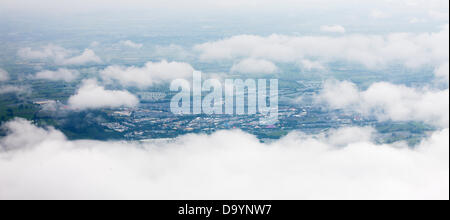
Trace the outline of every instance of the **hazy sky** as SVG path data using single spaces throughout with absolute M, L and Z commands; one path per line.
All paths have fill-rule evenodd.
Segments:
M 358 0 L 234 0 L 220 1 L 198 0 L 184 1 L 186 0 L 85 0 L 79 0 L 77 1 L 65 0 L 54 1 L 50 0 L 30 1 L 26 0 L 1 0 L 2 11 L 8 11 L 12 13 L 19 12 L 25 12 L 37 14 L 70 13 L 100 12 L 103 11 L 115 11 L 138 10 L 142 11 L 155 9 L 176 12 L 176 11 L 205 12 L 212 10 L 218 10 L 223 11 L 229 9 L 234 11 L 237 10 L 260 11 L 268 10 L 272 11 L 279 10 L 288 10 L 292 11 L 317 9 L 323 11 L 331 11 L 334 9 L 344 9 L 346 13 L 353 11 L 359 11 L 367 9 L 379 9 L 382 13 L 376 13 L 379 17 L 383 17 L 383 13 L 391 12 L 394 13 L 432 12 L 448 13 L 448 8 L 449 2 L 445 0 L 375 0 L 360 1 Z

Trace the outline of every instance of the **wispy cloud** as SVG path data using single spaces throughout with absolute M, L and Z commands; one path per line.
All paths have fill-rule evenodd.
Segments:
M 276 73 L 277 69 L 278 70 L 277 66 L 273 63 L 269 61 L 258 59 L 245 59 L 236 64 L 232 66 L 231 71 L 232 72 L 244 73 L 257 74 L 271 74 Z
M 65 49 L 65 48 L 55 45 L 50 44 L 50 45 L 45 46 L 40 49 L 35 50 L 31 48 L 27 47 L 25 48 L 21 48 L 18 52 L 19 57 L 23 59 L 30 60 L 38 60 L 51 62 L 57 65 L 82 65 L 92 63 L 102 63 L 101 59 L 97 56 L 93 50 L 89 49 L 85 49 L 83 53 L 79 55 L 74 55 L 74 51 Z
M 6 81 L 9 80 L 9 73 L 3 69 L 0 68 L 0 82 Z
M 79 77 L 80 73 L 76 70 L 74 70 L 63 68 L 61 68 L 55 71 L 46 70 L 38 72 L 34 77 L 36 79 L 43 79 L 53 81 L 60 81 L 71 82 L 75 80 Z
M 356 85 L 350 82 L 328 81 L 319 95 L 316 97 L 318 101 L 324 102 L 330 107 L 334 109 L 346 109 L 359 112 L 369 116 L 374 116 L 383 121 L 387 120 L 402 121 L 421 121 L 443 127 L 448 127 L 449 123 L 449 90 L 439 90 L 417 89 L 399 85 L 395 85 L 388 83 L 376 83 L 372 85 L 365 91 L 360 91 Z
M 346 31 L 346 29 L 342 26 L 338 25 L 334 25 L 330 26 L 326 25 L 325 26 L 321 26 L 320 30 L 324 32 L 339 33 L 345 33 Z
M 125 86 L 129 86 L 148 87 L 158 83 L 164 82 L 168 82 L 173 79 L 186 78 L 192 77 L 194 69 L 191 65 L 187 63 L 177 62 L 168 62 L 164 60 L 160 62 L 150 62 L 146 63 L 144 67 L 128 67 L 113 65 L 115 66 L 110 66 L 100 72 L 100 76 L 106 81 L 112 81 Z
M 8 94 L 12 93 L 19 94 L 27 94 L 31 92 L 31 89 L 29 87 L 25 86 L 7 85 L 4 85 L 0 86 L 0 94 Z
M 143 46 L 143 44 L 139 44 L 129 40 L 125 40 L 127 41 L 122 41 L 119 43 L 123 46 L 124 46 L 136 49 L 141 49 Z

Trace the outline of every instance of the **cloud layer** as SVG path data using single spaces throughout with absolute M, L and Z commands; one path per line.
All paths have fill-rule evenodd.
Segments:
M 435 73 L 436 77 L 444 83 L 449 83 L 449 62 L 448 62 L 439 66 L 435 71 Z
M 25 94 L 30 92 L 30 88 L 24 86 L 8 85 L 3 85 L 5 86 L 0 86 L 0 94 L 16 93 L 17 94 Z
M 245 73 L 256 74 L 271 74 L 275 73 L 278 69 L 276 65 L 269 61 L 264 60 L 252 59 L 245 59 L 236 64 L 231 68 L 231 72 Z
M 303 60 L 301 60 L 299 64 L 301 68 L 309 71 L 314 70 L 323 70 L 327 68 L 321 64 L 321 63 L 317 61 L 313 61 L 305 59 Z
M 21 48 L 18 52 L 18 56 L 23 59 L 30 60 L 40 60 L 45 61 L 52 62 L 57 65 L 82 65 L 92 63 L 101 63 L 102 61 L 95 53 L 92 49 L 85 49 L 83 53 L 79 55 L 74 55 L 74 51 L 68 50 L 62 47 L 55 45 L 50 44 L 41 48 L 40 50 L 35 50 L 29 47 L 25 48 Z
M 320 94 L 316 97 L 318 101 L 326 103 L 330 108 L 339 109 L 346 109 L 359 112 L 366 115 L 374 116 L 383 121 L 387 120 L 402 121 L 421 121 L 442 127 L 448 127 L 449 123 L 449 90 L 439 90 L 415 89 L 400 85 L 395 85 L 383 82 L 374 84 L 364 91 L 360 91 L 356 85 L 350 82 L 327 81 L 323 89 Z
M 97 81 L 93 80 L 85 80 L 75 95 L 71 96 L 68 101 L 69 106 L 73 109 L 80 110 L 92 109 L 105 108 L 130 107 L 134 107 L 138 105 L 139 101 L 137 97 L 127 91 L 107 90 L 103 87 L 98 85 Z
M 60 68 L 59 70 L 53 71 L 47 70 L 36 73 L 35 78 L 38 79 L 43 79 L 53 81 L 60 81 L 71 82 L 75 80 L 79 77 L 80 73 L 76 70 L 72 70 L 64 68 Z
M 141 49 L 143 46 L 143 44 L 139 44 L 129 40 L 125 40 L 127 41 L 121 41 L 120 44 L 124 46 L 136 49 Z
M 19 119 L 5 124 L 9 134 L 0 140 L 0 199 L 266 199 L 449 199 L 449 133 L 448 128 L 437 132 L 414 149 L 409 148 L 403 144 L 387 145 L 375 145 L 370 141 L 372 129 L 349 128 L 330 132 L 329 137 L 312 137 L 294 133 L 271 144 L 262 144 L 254 136 L 238 131 L 221 131 L 209 136 L 203 135 L 189 135 L 178 138 L 175 142 L 158 141 L 143 143 L 83 141 L 68 141 L 62 133 L 56 130 L 38 128 L 24 120 Z M 361 135 L 355 136 L 355 130 Z
M 130 86 L 147 87 L 159 83 L 182 78 L 182 79 L 192 77 L 194 69 L 191 65 L 187 63 L 173 62 L 168 62 L 164 60 L 160 62 L 148 62 L 145 66 L 141 67 L 137 67 L 111 66 L 105 69 L 100 72 L 100 76 L 106 81 L 113 81 L 125 86 Z
M 376 68 L 380 66 L 399 63 L 412 68 L 420 67 L 424 65 L 432 65 L 437 66 L 448 62 L 449 56 L 449 29 L 447 24 L 440 32 L 417 34 L 401 33 L 389 34 L 384 36 L 376 35 L 350 35 L 339 37 L 309 36 L 299 37 L 280 35 L 273 35 L 266 37 L 251 35 L 239 35 L 227 39 L 196 45 L 193 49 L 200 54 L 200 58 L 204 60 L 228 60 L 240 58 L 246 58 L 263 59 L 278 62 L 297 62 L 304 59 L 313 58 L 327 61 L 336 60 L 340 60 L 362 64 L 370 68 Z

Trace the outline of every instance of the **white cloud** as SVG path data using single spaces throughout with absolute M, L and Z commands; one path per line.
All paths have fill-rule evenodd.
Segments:
M 314 137 L 293 133 L 282 139 L 269 144 L 260 143 L 254 136 L 238 131 L 220 131 L 209 136 L 203 135 L 188 135 L 169 142 L 160 141 L 141 143 L 122 142 L 78 141 L 68 141 L 61 132 L 51 129 L 37 128 L 24 120 L 17 120 L 4 125 L 9 131 L 8 135 L 0 140 L 0 190 L 0 199 L 233 199 L 417 199 L 449 199 L 449 129 L 436 132 L 414 149 L 399 143 L 391 145 L 375 145 L 370 140 L 371 129 L 348 128 L 331 132 L 330 137 Z M 347 134 L 357 132 L 360 136 Z
M 400 121 L 421 121 L 442 127 L 448 127 L 449 123 L 449 90 L 438 91 L 425 89 L 415 89 L 400 85 L 395 85 L 383 82 L 373 84 L 365 91 L 360 91 L 353 83 L 347 82 L 329 81 L 325 83 L 323 91 L 316 97 L 318 101 L 328 104 L 330 108 L 339 109 L 347 109 L 359 112 L 363 114 L 376 116 L 381 121 L 389 120 Z
M 389 17 L 389 13 L 388 15 L 387 13 L 377 9 L 373 10 L 372 11 L 370 14 L 371 17 L 377 19 L 384 19 Z
M 47 112 L 51 112 L 55 116 L 58 114 L 63 115 L 70 109 L 67 109 L 65 105 L 59 101 L 51 100 L 48 101 L 48 102 L 40 106 L 41 107 L 41 111 Z
M 321 63 L 317 61 L 313 61 L 305 59 L 304 59 L 300 61 L 300 66 L 304 69 L 309 70 L 307 71 L 314 70 L 324 70 L 325 68 Z
M 342 26 L 338 25 L 334 25 L 330 26 L 324 25 L 326 26 L 321 26 L 320 30 L 324 32 L 339 33 L 345 33 L 346 31 L 346 29 Z
M 9 73 L 3 69 L 0 68 L 0 82 L 6 81 L 9 80 Z
M 59 46 L 58 46 L 50 44 L 49 45 L 42 47 L 41 50 L 32 50 L 34 49 L 28 47 L 26 48 L 21 48 L 18 52 L 18 54 L 21 58 L 26 59 L 51 59 L 55 61 L 55 62 L 59 62 L 65 59 L 72 52 L 68 50 Z
M 246 58 L 263 59 L 278 62 L 296 62 L 300 60 L 311 58 L 320 59 L 324 61 L 331 60 L 342 60 L 352 62 L 360 63 L 370 68 L 377 68 L 384 65 L 395 63 L 399 63 L 411 68 L 426 65 L 440 65 L 449 60 L 449 28 L 447 24 L 441 31 L 434 33 L 411 34 L 407 33 L 401 33 L 389 34 L 384 36 L 374 35 L 353 35 L 338 37 L 310 36 L 299 37 L 280 35 L 273 35 L 266 37 L 251 35 L 239 35 L 223 40 L 196 45 L 193 49 L 200 53 L 200 58 L 204 60 L 216 60 Z
M 136 49 L 141 49 L 143 46 L 143 44 L 139 44 L 131 41 L 129 40 L 125 40 L 127 41 L 121 41 L 120 44 L 124 46 Z
M 62 64 L 67 65 L 81 65 L 91 63 L 100 63 L 102 62 L 100 58 L 96 55 L 94 51 L 90 49 L 85 49 L 85 50 L 81 55 L 69 58 L 63 61 Z
M 254 74 L 270 74 L 274 73 L 278 70 L 277 66 L 273 63 L 269 61 L 257 59 L 245 59 L 236 64 L 231 68 L 231 72 L 247 73 Z
M 328 80 L 330 81 L 325 82 L 324 87 L 317 98 L 321 101 L 325 101 L 331 108 L 336 109 L 340 109 L 345 108 L 359 102 L 360 100 L 360 92 L 357 86 L 351 82 L 345 81 L 341 82 L 332 80 Z
M 73 70 L 62 68 L 59 69 L 55 71 L 51 71 L 47 70 L 36 73 L 35 78 L 38 79 L 44 79 L 54 81 L 62 81 L 71 82 L 77 79 L 80 74 L 77 70 Z
M 443 82 L 448 84 L 449 82 L 449 62 L 445 63 L 440 66 L 435 70 L 435 74 L 437 78 L 443 81 Z
M 31 48 L 23 48 L 18 51 L 18 55 L 23 59 L 32 60 L 40 60 L 52 62 L 57 65 L 81 65 L 91 63 L 101 63 L 101 59 L 97 56 L 93 50 L 89 49 L 85 49 L 82 55 L 74 56 L 74 51 L 68 50 L 62 47 L 50 44 L 41 48 L 41 50 L 34 50 Z
M 0 86 L 0 94 L 16 93 L 17 94 L 25 94 L 30 93 L 30 88 L 23 86 L 7 85 L 3 85 L 5 86 Z
M 338 129 L 332 130 L 327 134 L 328 136 L 324 140 L 329 144 L 335 146 L 344 147 L 349 145 L 350 144 L 357 144 L 363 142 L 372 142 L 374 137 L 376 133 L 376 129 L 369 127 L 345 127 Z
M 105 88 L 98 85 L 97 81 L 93 80 L 85 80 L 75 95 L 71 96 L 68 101 L 69 106 L 73 109 L 78 110 L 92 109 L 105 108 L 130 107 L 134 107 L 138 105 L 139 101 L 137 97 L 127 91 L 105 90 Z
M 151 86 L 158 83 L 164 82 L 175 79 L 192 77 L 194 69 L 190 64 L 186 63 L 172 62 L 168 62 L 164 60 L 156 63 L 152 62 L 148 62 L 144 67 L 136 67 L 110 66 L 100 72 L 102 78 L 107 81 L 113 80 L 116 82 L 126 86 L 131 86 L 146 87 Z

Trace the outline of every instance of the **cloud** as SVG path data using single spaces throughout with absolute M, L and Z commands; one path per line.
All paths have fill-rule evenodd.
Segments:
M 182 60 L 190 59 L 191 58 L 195 58 L 193 54 L 192 53 L 181 46 L 173 44 L 166 46 L 156 45 L 153 51 L 152 52 L 153 55 L 159 57 L 171 57 L 175 59 Z
M 96 41 L 92 41 L 94 42 L 91 42 L 90 46 L 91 48 L 94 47 L 92 48 L 99 47 L 101 45 L 100 42 Z
M 3 85 L 5 86 L 0 86 L 0 94 L 16 93 L 17 94 L 26 94 L 30 93 L 30 88 L 23 86 L 7 85 Z
M 357 86 L 351 82 L 345 81 L 341 82 L 332 80 L 328 80 L 324 85 L 324 88 L 320 93 L 317 98 L 320 101 L 326 102 L 329 106 L 331 108 L 335 109 L 339 109 L 346 108 L 355 104 L 360 101 L 360 92 Z
M 53 71 L 47 70 L 36 73 L 36 74 L 34 78 L 38 79 L 42 79 L 54 81 L 62 81 L 71 82 L 75 80 L 79 77 L 80 74 L 77 70 L 73 70 L 62 68 L 59 69 L 55 71 Z
M 390 15 L 387 13 L 377 9 L 373 10 L 372 11 L 370 14 L 371 17 L 377 19 L 384 19 L 389 17 Z
M 270 74 L 275 73 L 278 69 L 276 65 L 269 61 L 256 59 L 245 59 L 236 64 L 231 68 L 231 72 L 247 73 L 254 74 Z
M 130 107 L 134 107 L 138 105 L 139 101 L 137 97 L 127 91 L 105 90 L 105 88 L 98 85 L 97 81 L 93 80 L 85 80 L 82 85 L 77 92 L 77 93 L 69 98 L 68 103 L 71 109 L 82 110 L 90 109 L 107 108 Z
M 330 145 L 332 145 L 336 147 L 345 147 L 351 144 L 357 144 L 363 142 L 372 142 L 376 133 L 375 129 L 370 127 L 343 127 L 345 128 L 336 129 L 332 130 L 328 133 L 326 138 L 322 140 Z
M 143 46 L 143 44 L 141 44 L 135 43 L 129 40 L 125 40 L 127 41 L 121 41 L 120 44 L 124 46 L 136 49 L 141 49 Z
M 51 59 L 55 61 L 59 61 L 59 62 L 65 59 L 72 52 L 68 50 L 59 46 L 58 46 L 50 44 L 49 45 L 42 47 L 41 50 L 32 50 L 34 49 L 28 47 L 26 48 L 21 48 L 18 52 L 18 54 L 21 58 L 26 59 Z
M 7 81 L 9 80 L 9 76 L 8 72 L 3 69 L 0 68 L 0 82 Z
M 417 199 L 440 199 L 447 200 L 449 196 L 449 130 L 445 129 L 434 133 L 415 148 L 409 148 L 401 143 L 389 145 L 376 145 L 370 141 L 371 128 L 348 128 L 341 130 L 332 131 L 329 137 L 314 137 L 294 132 L 283 139 L 269 144 L 263 144 L 254 136 L 238 131 L 222 131 L 209 135 L 187 135 L 168 142 L 158 141 L 141 143 L 131 142 L 70 141 L 60 132 L 51 128 L 38 128 L 27 121 L 20 119 L 5 124 L 4 128 L 9 131 L 7 136 L 0 139 L 0 199 L 233 199 Z M 352 135 L 353 131 L 362 136 Z
M 114 81 L 122 85 L 129 86 L 147 87 L 156 84 L 176 79 L 183 78 L 188 78 L 192 76 L 194 69 L 191 65 L 187 63 L 173 62 L 168 62 L 164 60 L 160 62 L 150 62 L 146 63 L 144 67 L 136 67 L 110 66 L 100 72 L 100 76 L 107 81 Z
M 330 26 L 324 25 L 326 26 L 321 26 L 320 30 L 324 32 L 339 33 L 345 33 L 346 31 L 344 27 L 339 25 L 334 25 Z
M 52 116 L 60 115 L 64 115 L 71 109 L 67 109 L 65 105 L 59 101 L 51 100 L 50 100 L 46 103 L 41 105 L 41 111 L 46 112 L 50 112 L 54 115 Z
M 102 61 L 95 53 L 93 50 L 89 49 L 85 49 L 85 50 L 81 55 L 69 58 L 63 61 L 62 64 L 67 65 L 81 65 L 91 63 L 101 63 Z
M 325 10 L 333 12 L 341 9 L 345 9 L 346 14 L 354 14 L 358 13 L 369 14 L 373 8 L 388 9 L 394 14 L 405 11 L 417 13 L 430 10 L 448 11 L 448 1 L 444 0 L 402 0 L 390 1 L 368 0 L 363 2 L 352 0 L 343 0 L 339 1 L 333 0 L 234 0 L 222 1 L 194 0 L 187 2 L 183 0 L 173 0 L 169 1 L 159 0 L 152 0 L 151 2 L 144 0 L 117 0 L 113 1 L 103 0 L 81 0 L 77 2 L 66 0 L 61 0 L 57 2 L 49 0 L 42 0 L 38 3 L 24 0 L 2 0 L 2 10 L 14 12 L 21 11 L 30 13 L 45 12 L 45 14 L 64 14 L 64 15 L 82 12 L 87 13 L 111 11 L 114 12 L 133 12 L 140 11 L 153 12 L 160 11 L 172 16 L 176 15 L 189 13 L 214 12 L 228 10 L 236 12 L 236 9 L 246 12 L 280 11 L 283 12 L 316 12 Z M 172 5 L 177 5 L 176 9 Z
M 437 78 L 443 81 L 443 82 L 448 84 L 449 82 L 449 62 L 445 63 L 440 66 L 435 70 L 435 74 Z
M 435 90 L 410 88 L 402 85 L 395 85 L 383 82 L 374 84 L 364 91 L 360 91 L 355 84 L 346 81 L 342 82 L 334 81 L 327 81 L 324 86 L 323 91 L 315 98 L 320 102 L 326 103 L 331 109 L 346 109 L 359 112 L 369 116 L 375 116 L 379 120 L 384 121 L 388 120 L 401 121 L 421 121 L 442 127 L 448 127 L 449 123 L 449 90 Z
M 296 62 L 300 60 L 314 58 L 315 60 L 319 59 L 326 61 L 340 60 L 362 64 L 369 68 L 378 68 L 385 65 L 392 64 L 402 64 L 410 68 L 419 67 L 426 65 L 433 65 L 438 66 L 448 61 L 449 57 L 449 29 L 447 24 L 440 32 L 415 34 L 411 33 L 400 33 L 390 34 L 382 36 L 378 35 L 351 35 L 338 37 L 316 36 L 301 36 L 303 37 L 280 35 L 271 35 L 267 37 L 252 35 L 240 35 L 222 40 L 204 43 L 194 46 L 194 50 L 199 53 L 199 57 L 203 60 L 231 60 L 241 58 L 263 59 L 276 62 Z
M 30 60 L 40 60 L 52 62 L 57 65 L 82 65 L 90 63 L 101 63 L 101 59 L 97 56 L 93 50 L 89 49 L 85 49 L 82 55 L 74 56 L 74 51 L 68 50 L 62 47 L 55 45 L 49 44 L 49 45 L 42 47 L 41 50 L 34 50 L 31 48 L 21 48 L 18 52 L 18 56 L 23 59 Z
M 324 70 L 325 68 L 320 62 L 307 60 L 308 59 L 305 59 L 300 61 L 300 66 L 304 69 L 309 70 L 307 71 L 316 70 Z

